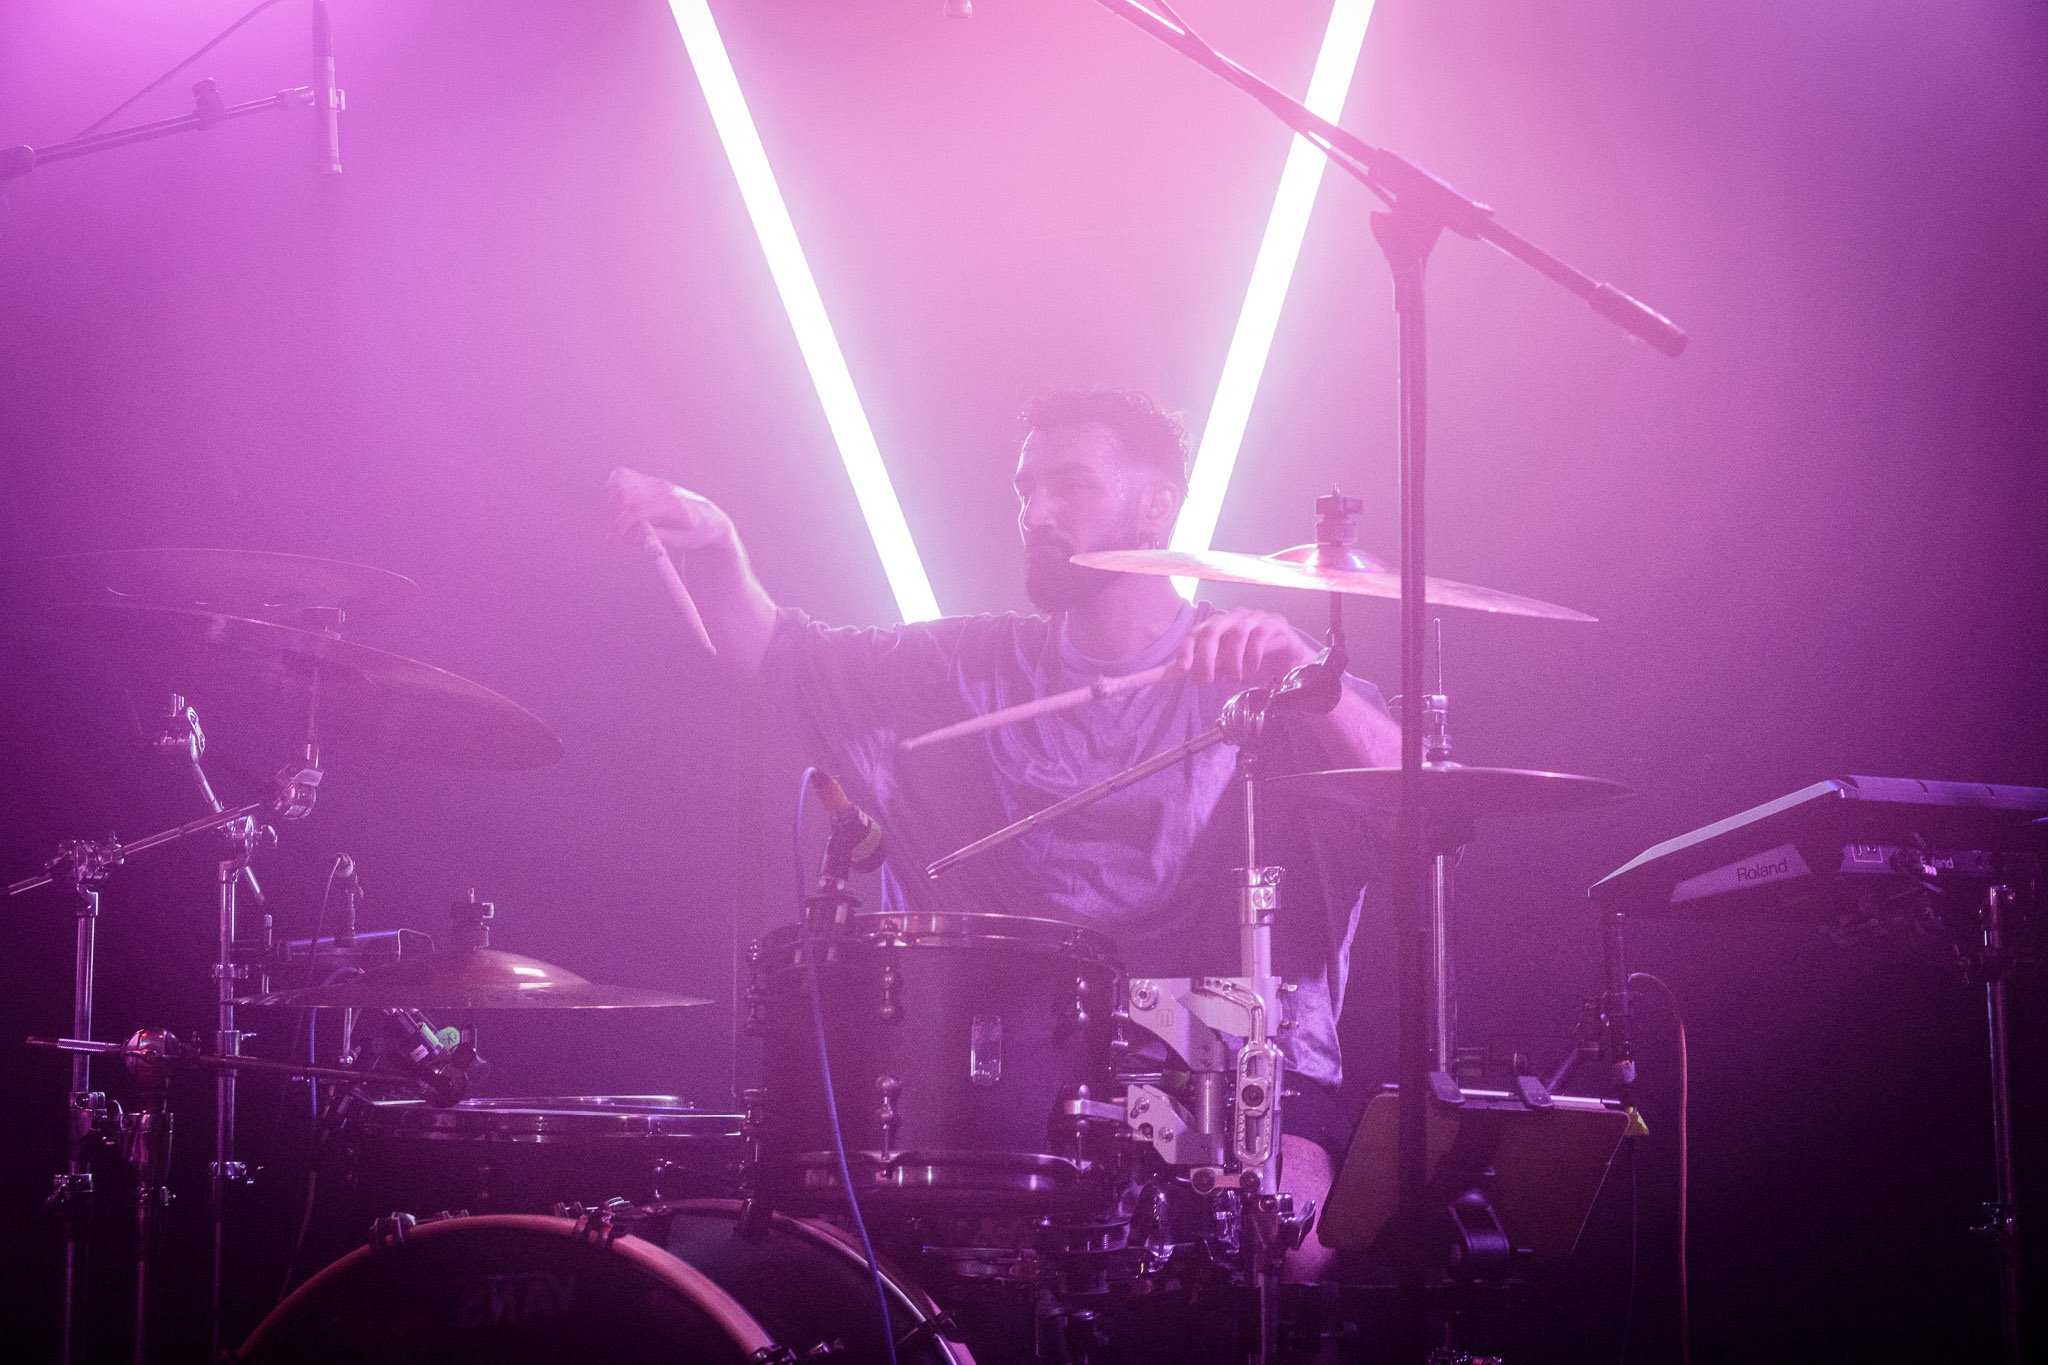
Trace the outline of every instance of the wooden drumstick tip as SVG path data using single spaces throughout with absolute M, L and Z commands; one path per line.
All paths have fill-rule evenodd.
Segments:
M 654 564 L 676 606 L 685 619 L 696 642 L 707 656 L 716 657 L 718 652 L 710 636 L 692 596 L 682 579 L 666 547 L 650 524 L 643 521 L 640 525 L 640 545 Z

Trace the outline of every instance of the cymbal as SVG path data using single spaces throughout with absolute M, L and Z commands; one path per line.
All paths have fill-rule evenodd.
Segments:
M 314 609 L 339 609 L 351 617 L 389 615 L 410 604 L 418 588 L 408 577 L 369 566 L 292 554 L 226 549 L 164 548 L 123 550 L 51 556 L 8 566 L 5 597 L 12 604 L 97 602 L 138 603 L 195 608 L 266 618 Z
M 1074 564 L 1105 570 L 1357 595 L 1397 600 L 1401 597 L 1400 577 L 1369 557 L 1353 554 L 1330 564 L 1315 544 L 1263 555 L 1211 550 L 1144 549 L 1088 552 L 1071 557 Z M 1591 623 L 1596 618 L 1569 608 L 1489 588 L 1432 577 L 1425 580 L 1427 603 L 1497 614 Z
M 599 985 L 567 970 L 530 957 L 490 948 L 450 950 L 402 958 L 338 983 L 281 992 L 238 1000 L 238 1005 L 296 1008 L 408 1008 L 424 1010 L 488 1010 L 674 1008 L 709 1004 L 706 999 L 646 989 Z
M 200 610 L 108 601 L 51 608 L 38 619 L 44 633 L 119 675 L 192 695 L 207 704 L 247 708 L 300 725 L 310 716 L 319 740 L 338 737 L 419 761 L 473 769 L 527 769 L 552 764 L 562 757 L 561 743 L 541 720 L 496 691 L 448 671 L 396 654 L 299 627 Z
M 1432 816 L 1451 820 L 1538 815 L 1588 807 L 1636 795 L 1634 790 L 1619 783 L 1586 776 L 1545 771 L 1465 766 L 1448 763 L 1425 765 L 1421 773 L 1425 806 Z M 1400 768 L 1355 768 L 1277 775 L 1269 781 L 1291 787 L 1305 784 L 1378 813 L 1393 814 L 1399 807 L 1402 772 Z

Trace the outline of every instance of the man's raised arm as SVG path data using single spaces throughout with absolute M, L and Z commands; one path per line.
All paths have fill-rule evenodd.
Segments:
M 745 675 L 759 671 L 775 626 L 776 605 L 751 571 L 741 539 L 730 517 L 710 500 L 660 479 L 622 467 L 613 470 L 605 486 L 613 518 L 611 537 L 623 544 L 638 543 L 643 523 L 652 529 L 669 552 L 695 601 L 721 662 Z

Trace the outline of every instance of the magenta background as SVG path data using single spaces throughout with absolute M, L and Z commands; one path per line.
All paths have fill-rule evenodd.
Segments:
M 441 927 L 443 903 L 472 883 L 499 904 L 501 942 L 606 980 L 698 991 L 721 1002 L 693 1015 L 512 1025 L 489 1048 L 505 1091 L 727 1091 L 731 945 L 786 917 L 793 755 L 696 667 L 644 566 L 602 543 L 601 477 L 617 461 L 693 484 L 734 511 L 771 592 L 836 622 L 887 621 L 894 609 L 667 10 L 661 4 L 335 0 L 346 176 L 314 180 L 308 115 L 283 113 L 44 169 L 0 188 L 0 529 L 9 557 L 144 545 L 237 545 L 372 562 L 420 580 L 420 609 L 355 634 L 498 686 L 546 718 L 569 749 L 560 768 L 515 775 L 444 773 L 333 746 L 321 809 L 263 863 L 283 926 L 303 933 L 334 852 L 363 861 L 370 927 Z M 1432 263 L 1432 569 L 1587 609 L 1602 625 L 1447 621 L 1459 758 L 1611 776 L 1645 793 L 1612 813 L 1493 829 L 1465 861 L 1464 1033 L 1553 1052 L 1598 973 L 1583 887 L 1650 843 L 1836 772 L 2048 784 L 2042 464 L 2048 353 L 2048 22 L 2023 0 L 1717 5 L 1380 0 L 1345 125 L 1434 168 L 1559 255 L 1648 299 L 1694 333 L 1683 361 L 1663 360 L 1492 250 L 1449 239 Z M 1015 409 L 1048 384 L 1143 386 L 1200 429 L 1286 143 L 1256 107 L 1084 0 L 983 0 L 973 22 L 942 22 L 937 0 L 728 0 L 715 8 L 944 609 L 1022 608 L 1008 488 Z M 1644 927 L 1634 951 L 1687 1005 L 1695 1071 L 1695 1318 L 1702 1359 L 1983 1347 L 1989 1283 L 1964 1227 L 1989 1189 L 1978 998 L 1935 964 L 1887 950 L 1840 950 L 1809 929 Z M 1366 193 L 1334 176 L 1325 183 L 1217 542 L 1261 551 L 1307 538 L 1311 498 L 1334 478 L 1365 497 L 1368 546 L 1393 554 L 1392 321 Z M 186 792 L 114 742 L 125 720 L 48 661 L 12 670 L 1 728 L 0 874 L 24 876 L 58 838 L 114 828 L 131 837 L 189 814 Z M 0 10 L 0 142 L 58 142 L 240 13 L 236 3 L 19 0 Z M 100 1033 L 202 1025 L 211 929 L 209 853 L 191 849 L 122 870 L 107 896 Z M 57 1064 L 5 1054 L 0 1211 L 27 1291 L 49 1279 L 32 1213 L 52 1160 Z M 1650 1118 L 1637 1359 L 1670 1354 L 1671 1030 L 1654 1006 L 1642 1025 Z M 305 80 L 305 5 L 267 13 L 121 121 L 181 114 L 191 78 L 216 75 L 231 103 Z M 1624 1202 L 1612 1188 L 1556 1303 L 1557 1359 L 1612 1353 L 1620 1310 Z M 49 900 L 8 906 L 6 1037 L 65 1020 L 69 923 Z M 1305 83 L 1326 8 L 1186 0 L 1205 36 L 1288 88 Z M 1390 1056 L 1383 920 L 1362 933 L 1350 1032 L 1358 1086 L 1383 1077 Z M 208 712 L 220 785 L 244 792 L 280 759 L 255 726 Z M 1393 611 L 1364 603 L 1351 616 L 1362 670 L 1393 685 Z M 207 1143 L 197 1087 L 178 1139 L 187 1164 Z M 1221 592 L 1316 624 L 1320 604 Z M 2038 1069 L 2037 989 L 2025 1002 L 2022 1060 Z

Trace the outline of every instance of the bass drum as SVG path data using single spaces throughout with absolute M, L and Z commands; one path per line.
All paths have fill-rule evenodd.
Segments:
M 740 1203 L 709 1199 L 650 1206 L 622 1216 L 637 1233 L 605 1240 L 570 1219 L 525 1214 L 458 1218 L 417 1225 L 403 1239 L 361 1248 L 318 1273 L 266 1318 L 237 1355 L 242 1362 L 282 1365 L 524 1365 L 593 1358 L 614 1365 L 758 1365 L 782 1347 L 800 1357 L 825 1344 L 835 1365 L 881 1365 L 887 1359 L 866 1264 L 848 1236 L 824 1224 L 771 1215 L 758 1230 L 740 1231 Z M 939 1310 L 928 1295 L 882 1266 L 900 1365 L 973 1365 L 972 1355 L 938 1331 Z
M 238 1354 L 240 1361 L 298 1365 L 522 1365 L 583 1359 L 745 1365 L 776 1344 L 742 1306 L 704 1274 L 654 1245 L 632 1236 L 593 1240 L 572 1220 L 534 1215 L 490 1215 L 419 1224 L 401 1239 L 360 1248 L 316 1274 L 262 1321 Z
M 772 1213 L 756 1228 L 741 1230 L 742 1203 L 729 1200 L 697 1200 L 657 1205 L 635 1212 L 639 1234 L 701 1271 L 742 1304 L 778 1343 L 804 1357 L 824 1346 L 833 1365 L 882 1365 L 888 1359 L 880 1332 L 873 1281 L 856 1238 L 835 1224 Z M 975 1365 L 967 1346 L 942 1334 L 940 1306 L 884 1258 L 879 1264 L 900 1365 Z

